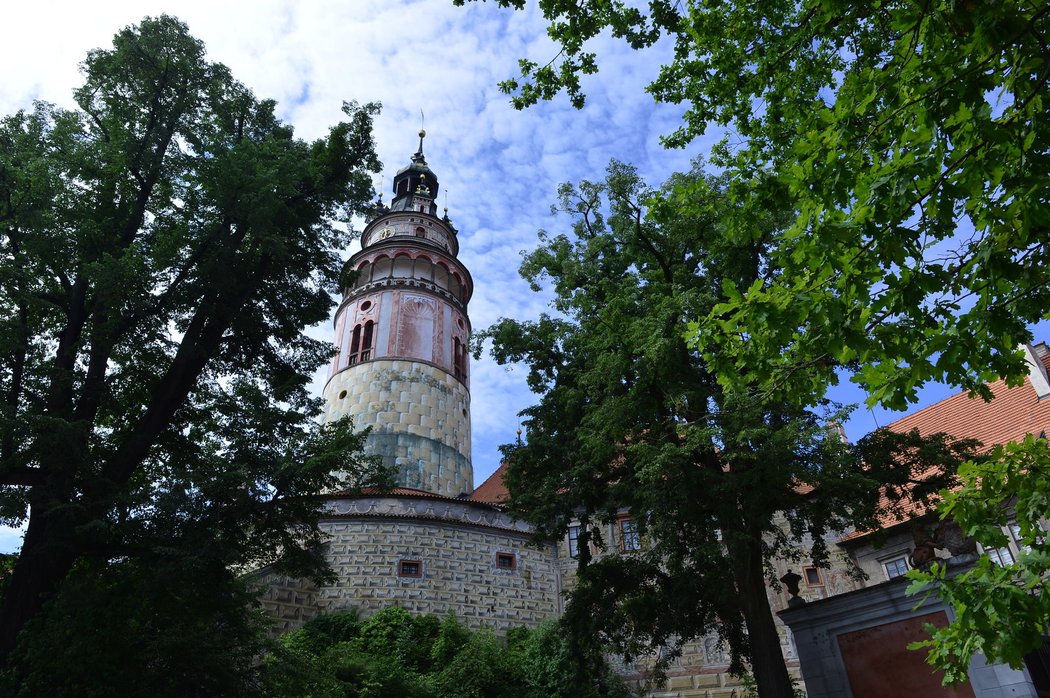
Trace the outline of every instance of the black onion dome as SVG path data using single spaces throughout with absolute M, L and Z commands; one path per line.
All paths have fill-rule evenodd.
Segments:
M 394 199 L 391 204 L 391 210 L 398 210 L 405 207 L 403 202 L 401 206 L 397 206 L 408 197 L 415 195 L 424 197 L 433 200 L 437 198 L 439 183 L 436 176 L 427 164 L 423 152 L 423 140 L 426 132 L 422 130 L 419 133 L 420 140 L 417 152 L 411 156 L 411 161 L 409 165 L 399 170 L 393 180 L 393 187 Z

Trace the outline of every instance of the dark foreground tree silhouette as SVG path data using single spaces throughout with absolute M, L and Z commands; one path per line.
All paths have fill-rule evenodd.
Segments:
M 203 46 L 174 18 L 159 17 L 118 32 L 111 50 L 94 50 L 87 56 L 73 111 L 43 104 L 0 121 L 0 505 L 6 524 L 29 518 L 21 554 L 7 582 L 0 611 L 0 658 L 10 658 L 21 630 L 48 627 L 46 604 L 69 611 L 66 585 L 92 589 L 87 598 L 108 588 L 164 588 L 178 602 L 205 608 L 241 603 L 236 570 L 276 561 L 299 574 L 320 574 L 324 565 L 310 550 L 318 542 L 316 494 L 343 470 L 357 483 L 381 473 L 357 452 L 361 442 L 345 424 L 321 429 L 313 420 L 319 408 L 306 389 L 311 372 L 331 352 L 328 346 L 302 335 L 304 327 L 327 318 L 340 267 L 338 252 L 350 239 L 340 225 L 371 196 L 370 173 L 378 170 L 370 128 L 379 105 L 344 104 L 347 120 L 313 143 L 301 141 L 274 115 L 275 102 L 258 100 L 221 65 L 205 61 Z M 140 628 L 167 617 L 158 606 L 127 626 Z
M 778 558 L 827 564 L 829 535 L 853 526 L 874 528 L 880 487 L 898 497 L 928 468 L 940 466 L 949 482 L 953 464 L 969 453 L 969 445 L 880 431 L 853 448 L 828 424 L 837 414 L 817 395 L 784 389 L 761 401 L 726 388 L 700 353 L 686 343 L 687 322 L 723 301 L 726 286 L 746 286 L 771 273 L 766 252 L 787 219 L 776 206 L 736 208 L 726 190 L 730 182 L 697 172 L 675 176 L 660 193 L 646 189 L 631 167 L 613 162 L 604 182 L 562 187 L 559 207 L 575 221 L 571 235 L 543 236 L 541 246 L 526 256 L 520 272 L 538 288 L 545 276 L 552 283 L 556 316 L 529 323 L 505 319 L 478 335 L 478 343 L 491 339 L 497 361 L 526 363 L 530 387 L 542 395 L 538 404 L 525 410 L 528 441 L 504 447 L 512 505 L 546 540 L 559 540 L 572 520 L 580 522 L 578 582 L 571 593 L 564 621 L 579 642 L 579 660 L 599 657 L 606 644 L 632 658 L 663 648 L 673 652 L 684 642 L 716 631 L 731 650 L 731 671 L 742 674 L 749 664 L 762 698 L 793 696 L 767 594 L 767 581 L 776 584 L 772 561 Z M 616 554 L 600 531 L 626 509 L 647 541 L 640 551 Z M 931 480 L 912 493 L 921 498 L 946 482 Z M 591 559 L 590 545 L 610 554 Z M 692 204 L 685 210 L 677 198 L 685 196 Z M 766 179 L 750 186 L 777 186 Z

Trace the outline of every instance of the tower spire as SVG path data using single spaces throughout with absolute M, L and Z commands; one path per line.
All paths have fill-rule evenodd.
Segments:
M 426 132 L 424 128 L 425 120 L 424 114 L 422 109 L 420 109 L 420 128 L 418 133 L 419 139 L 419 145 L 416 153 L 412 156 L 411 160 L 414 162 L 419 162 L 425 165 L 425 159 L 423 153 L 423 142 L 426 135 Z

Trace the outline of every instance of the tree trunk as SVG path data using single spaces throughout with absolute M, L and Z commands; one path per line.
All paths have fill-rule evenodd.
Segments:
M 742 611 L 747 629 L 752 657 L 752 670 L 760 698 L 793 698 L 794 693 L 783 655 L 779 636 L 769 604 L 763 571 L 760 539 L 752 539 L 740 547 L 735 558 L 734 573 L 741 600 Z
M 57 507 L 52 503 L 38 501 L 31 504 L 29 523 L 21 550 L 0 605 L 0 666 L 4 666 L 15 647 L 19 633 L 38 612 L 45 602 L 55 591 L 71 570 L 75 557 L 73 538 L 74 522 L 68 517 L 54 512 L 70 511 L 65 507 Z

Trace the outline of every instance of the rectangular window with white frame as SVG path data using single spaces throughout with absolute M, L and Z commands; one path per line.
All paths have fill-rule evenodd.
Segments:
M 893 579 L 903 576 L 909 569 L 906 555 L 901 555 L 882 561 L 882 564 L 888 579 Z

